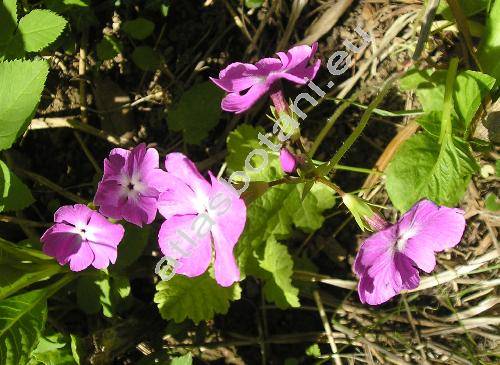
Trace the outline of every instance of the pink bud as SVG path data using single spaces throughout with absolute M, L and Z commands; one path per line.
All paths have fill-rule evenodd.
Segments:
M 297 167 L 297 160 L 295 156 L 286 149 L 282 148 L 280 152 L 280 161 L 281 167 L 284 172 L 289 174 L 295 172 Z
M 377 213 L 375 213 L 370 217 L 365 217 L 366 220 L 369 225 L 372 229 L 372 230 L 376 232 L 379 231 L 386 229 L 389 225 L 387 221 Z

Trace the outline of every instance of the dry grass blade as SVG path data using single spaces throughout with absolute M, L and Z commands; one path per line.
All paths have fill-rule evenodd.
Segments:
M 303 9 L 308 2 L 308 0 L 294 0 L 292 5 L 291 12 L 288 18 L 288 22 L 284 33 L 276 48 L 277 52 L 285 49 L 295 28 L 296 23 Z
M 429 36 L 431 28 L 435 15 L 437 8 L 439 4 L 440 0 L 430 0 L 425 11 L 423 18 L 422 25 L 419 38 L 412 58 L 415 61 L 419 59 L 425 46 L 425 44 Z
M 332 29 L 340 18 L 349 7 L 352 4 L 353 0 L 340 0 L 331 6 L 326 12 L 322 14 L 320 18 L 315 21 L 305 32 L 306 37 L 299 42 L 298 45 L 303 44 L 307 44 L 309 45 L 315 42 Z
M 461 320 L 473 317 L 490 309 L 494 307 L 500 303 L 500 297 L 494 296 L 495 297 L 488 298 L 482 301 L 473 307 L 463 311 L 450 315 L 449 317 L 441 318 L 439 319 L 445 322 L 450 322 L 461 321 Z

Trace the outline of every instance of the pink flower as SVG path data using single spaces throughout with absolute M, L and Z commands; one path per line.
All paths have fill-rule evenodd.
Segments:
M 78 204 L 71 206 L 64 206 L 59 208 L 54 215 L 55 224 L 46 231 L 41 238 L 44 253 L 55 258 L 59 264 L 64 265 L 69 262 L 71 271 L 80 271 L 91 265 L 97 269 L 102 269 L 108 267 L 109 263 L 115 263 L 117 256 L 117 247 L 124 235 L 124 229 L 121 225 L 110 223 L 104 216 L 82 204 Z
M 246 208 L 244 203 L 233 188 L 222 183 L 209 172 L 211 183 L 204 179 L 195 166 L 187 157 L 180 153 L 171 153 L 166 157 L 165 166 L 169 176 L 169 188 L 161 194 L 159 201 L 159 212 L 167 219 L 162 225 L 158 237 L 161 250 L 165 256 L 177 260 L 178 264 L 175 268 L 175 272 L 191 277 L 199 276 L 206 271 L 212 259 L 212 243 L 215 250 L 214 268 L 216 281 L 222 286 L 229 286 L 239 280 L 239 271 L 233 254 L 233 250 L 244 228 L 246 219 Z
M 166 187 L 167 174 L 159 168 L 159 154 L 154 148 L 147 148 L 143 142 L 130 151 L 118 148 L 113 149 L 108 157 L 104 162 L 104 175 L 98 186 L 94 201 L 96 205 L 100 206 L 99 210 L 103 215 L 116 219 L 122 219 L 139 226 L 151 223 L 155 218 L 157 210 L 157 203 L 159 195 Z
M 437 205 L 428 200 L 422 200 L 416 204 L 406 213 L 401 217 L 398 223 L 374 234 L 363 242 L 354 264 L 354 271 L 360 278 L 358 286 L 358 292 L 361 302 L 373 305 L 377 305 L 385 302 L 402 291 L 416 288 L 420 282 L 418 268 L 427 273 L 432 272 L 436 264 L 435 253 L 456 246 L 460 241 L 465 228 L 465 219 L 461 210 Z
M 273 58 L 264 58 L 253 64 L 236 62 L 229 65 L 219 73 L 219 79 L 211 78 L 214 83 L 229 93 L 222 101 L 221 105 L 222 109 L 230 112 L 241 113 L 247 110 L 255 104 L 261 97 L 270 91 L 275 83 L 282 78 L 298 84 L 303 85 L 314 78 L 320 66 L 320 60 L 317 60 L 311 67 L 309 64 L 317 49 L 317 42 L 311 46 L 303 45 L 294 47 L 286 52 L 277 52 L 279 59 Z
M 295 156 L 285 148 L 282 148 L 280 152 L 280 156 L 279 157 L 280 163 L 282 170 L 286 173 L 292 173 L 296 171 L 297 165 L 297 160 Z

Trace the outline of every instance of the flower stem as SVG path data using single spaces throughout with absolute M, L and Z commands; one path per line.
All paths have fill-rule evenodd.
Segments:
M 339 186 L 332 182 L 328 180 L 323 177 L 318 177 L 317 176 L 316 181 L 320 182 L 334 190 L 339 196 L 341 196 L 345 195 L 345 193 Z
M 360 122 L 347 139 L 341 147 L 331 159 L 328 163 L 326 169 L 322 171 L 325 176 L 334 168 L 352 146 L 359 137 L 365 128 L 375 108 L 377 108 L 389 91 L 393 84 L 401 75 L 399 73 L 392 76 L 387 80 L 382 89 L 375 99 L 371 102 L 366 110 L 363 114 Z
M 452 130 L 451 115 L 452 101 L 453 89 L 457 71 L 458 65 L 458 58 L 455 57 L 450 60 L 450 65 L 447 73 L 445 90 L 442 115 L 440 136 L 439 139 L 439 144 L 443 143 L 445 137 L 450 134 Z
M 342 100 L 340 104 L 335 111 L 328 120 L 316 138 L 311 148 L 310 153 L 310 157 L 312 158 L 323 141 L 335 123 L 338 119 L 343 113 L 354 101 L 358 96 L 360 92 L 355 92 L 350 98 L 346 100 Z

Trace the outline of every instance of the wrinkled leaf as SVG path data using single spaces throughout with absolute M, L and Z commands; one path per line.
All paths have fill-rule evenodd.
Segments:
M 146 38 L 151 35 L 154 30 L 155 24 L 151 21 L 144 18 L 138 18 L 133 20 L 124 22 L 121 28 L 123 31 L 133 38 L 138 40 L 142 40 Z
M 477 170 L 477 165 L 474 159 L 470 154 L 468 147 L 463 141 L 449 137 L 445 138 L 441 147 L 436 138 L 426 134 L 420 134 L 412 137 L 401 146 L 386 170 L 387 177 L 386 186 L 389 196 L 396 208 L 402 211 L 406 211 L 415 203 L 421 199 L 426 198 L 431 200 L 440 205 L 456 206 L 464 194 L 473 172 Z
M 136 47 L 132 54 L 132 61 L 141 69 L 145 71 L 156 70 L 160 65 L 160 59 L 158 53 L 152 48 L 148 46 L 140 46 Z
M 237 283 L 230 287 L 220 287 L 207 271 L 205 274 L 194 278 L 189 278 L 182 275 L 175 275 L 170 281 L 162 281 L 157 284 L 154 300 L 157 304 L 161 315 L 164 319 L 172 319 L 176 322 L 181 322 L 188 318 L 194 321 L 196 324 L 203 320 L 208 320 L 213 318 L 215 314 L 223 314 L 227 313 L 231 301 L 240 299 L 241 293 L 241 289 Z
M 41 10 L 37 9 L 32 11 L 19 20 L 18 32 L 22 38 L 25 52 L 36 52 L 41 50 L 46 47 L 57 39 L 65 27 L 67 23 L 65 19 L 49 10 Z

